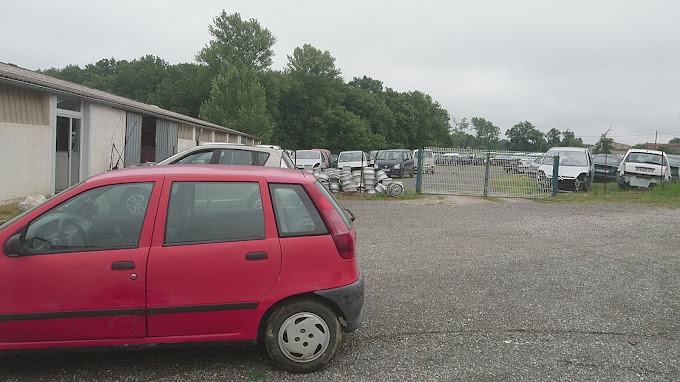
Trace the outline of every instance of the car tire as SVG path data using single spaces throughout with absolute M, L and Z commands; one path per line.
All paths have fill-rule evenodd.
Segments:
M 142 188 L 138 187 L 134 187 L 125 191 L 121 196 L 121 202 L 122 206 L 129 214 L 134 215 L 140 215 L 144 214 L 148 205 L 149 197 L 149 192 Z
M 589 180 L 582 183 L 582 190 L 588 192 L 590 188 L 592 183 L 593 182 Z
M 329 307 L 312 299 L 299 299 L 278 307 L 267 320 L 265 328 L 265 347 L 272 360 L 280 367 L 285 370 L 296 373 L 304 373 L 313 372 L 321 369 L 328 364 L 336 352 L 342 339 L 342 330 L 337 316 Z

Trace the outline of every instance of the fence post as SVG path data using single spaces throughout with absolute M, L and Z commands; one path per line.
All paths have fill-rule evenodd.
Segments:
M 556 196 L 558 192 L 558 185 L 559 163 L 559 155 L 554 157 L 553 169 L 552 186 L 552 197 Z
M 484 185 L 483 196 L 486 197 L 488 196 L 489 173 L 490 159 L 490 152 L 487 152 L 486 157 L 485 164 L 485 168 Z
M 422 192 L 421 184 L 422 180 L 422 161 L 423 149 L 419 147 L 417 157 L 417 167 L 416 188 L 416 193 L 419 194 Z

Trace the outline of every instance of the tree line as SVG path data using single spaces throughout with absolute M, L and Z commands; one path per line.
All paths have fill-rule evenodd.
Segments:
M 131 60 L 104 59 L 81 68 L 76 65 L 44 70 L 44 74 L 129 98 L 260 137 L 265 142 L 292 149 L 323 147 L 335 152 L 352 149 L 368 150 L 391 148 L 441 147 L 542 152 L 553 146 L 583 146 L 583 141 L 568 130 L 561 132 L 554 128 L 544 134 L 529 122 L 520 122 L 505 132 L 505 138 L 501 139 L 500 128 L 483 118 L 454 120 L 440 104 L 421 91 L 399 92 L 387 87 L 379 80 L 364 76 L 345 82 L 332 54 L 307 44 L 294 49 L 283 70 L 272 70 L 273 47 L 277 38 L 255 19 L 243 20 L 239 13 L 228 14 L 223 10 L 208 28 L 212 38 L 196 55 L 196 62 L 171 65 L 159 57 L 150 55 Z M 597 145 L 606 153 L 613 141 L 605 134 Z

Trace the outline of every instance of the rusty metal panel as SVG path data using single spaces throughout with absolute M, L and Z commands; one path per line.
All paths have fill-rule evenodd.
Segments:
M 177 122 L 170 121 L 161 119 L 157 119 L 156 126 L 156 162 L 160 161 L 172 155 L 177 152 L 178 134 L 179 126 Z
M 128 112 L 126 126 L 125 145 L 124 149 L 125 153 L 125 167 L 128 167 L 140 164 L 141 150 L 142 115 L 134 113 Z
M 49 125 L 46 116 L 45 104 L 42 93 L 39 92 L 7 85 L 0 84 L 0 122 L 16 123 L 45 126 Z

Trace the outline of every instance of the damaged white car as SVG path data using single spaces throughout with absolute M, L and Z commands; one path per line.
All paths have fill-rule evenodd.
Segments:
M 629 149 L 620 164 L 617 170 L 617 182 L 622 188 L 635 187 L 639 187 L 648 188 L 656 184 L 660 184 L 671 180 L 671 170 L 667 156 L 664 152 L 655 150 Z
M 559 156 L 558 179 L 558 190 L 581 191 L 588 191 L 593 181 L 594 169 L 590 152 L 588 148 L 576 147 L 552 147 L 545 155 L 541 165 L 538 167 L 536 176 L 538 188 L 546 193 L 552 190 L 553 170 L 554 158 Z

